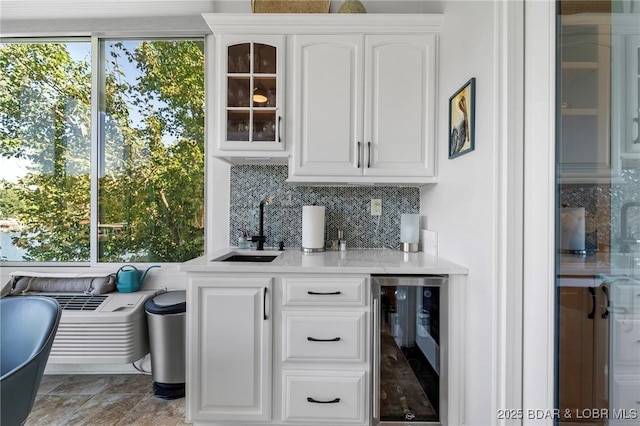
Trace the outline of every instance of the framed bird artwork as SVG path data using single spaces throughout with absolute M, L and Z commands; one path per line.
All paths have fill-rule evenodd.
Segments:
M 454 94 L 449 99 L 449 159 L 455 158 L 475 150 L 474 132 L 475 118 L 475 78 L 471 78 Z

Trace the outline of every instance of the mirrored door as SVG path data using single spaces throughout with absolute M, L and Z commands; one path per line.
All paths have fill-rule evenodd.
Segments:
M 640 141 L 638 137 L 638 109 L 640 94 L 638 83 L 640 64 L 640 5 L 635 2 L 617 2 L 559 1 L 558 6 L 557 50 L 556 151 L 557 164 L 556 201 L 556 406 L 559 410 L 558 424 L 621 425 L 640 424 Z

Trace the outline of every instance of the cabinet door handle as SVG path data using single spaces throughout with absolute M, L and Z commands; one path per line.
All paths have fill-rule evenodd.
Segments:
M 361 161 L 360 163 L 361 155 L 361 143 L 359 140 L 357 143 L 357 168 L 360 168 L 361 166 Z
M 371 166 L 371 142 L 368 142 L 368 147 L 367 164 L 367 168 L 370 168 Z
M 337 342 L 341 340 L 341 338 L 340 337 L 336 337 L 331 339 L 319 339 L 312 337 L 307 337 L 308 342 L 309 341 L 316 342 Z
M 340 402 L 340 398 L 336 398 L 332 400 L 323 401 L 319 400 L 317 400 L 311 397 L 307 397 L 307 401 L 311 403 L 318 403 L 323 404 L 334 403 L 338 403 Z
M 266 303 L 268 288 L 266 287 L 264 288 L 263 297 L 263 320 L 267 320 L 268 318 L 266 310 Z
M 372 365 L 373 387 L 373 419 L 380 419 L 379 403 L 380 401 L 380 387 L 379 383 L 380 377 L 380 364 L 379 359 L 380 347 L 380 343 L 379 304 L 379 296 L 377 288 L 375 294 L 372 295 L 372 311 L 373 345 Z
M 588 315 L 588 319 L 594 319 L 595 315 L 596 305 L 596 296 L 594 287 L 589 287 L 588 290 L 591 295 L 592 301 L 592 309 L 590 313 Z
M 340 295 L 341 293 L 341 291 L 328 292 L 320 292 L 312 291 L 308 291 L 306 292 L 310 295 Z
M 282 116 L 278 116 L 278 142 L 280 143 L 282 142 L 281 133 L 281 126 Z
M 602 291 L 604 294 L 606 299 L 606 303 L 605 310 L 601 315 L 601 318 L 605 319 L 608 318 L 609 314 L 609 308 L 610 304 L 609 299 L 609 295 L 608 288 L 606 287 L 602 287 Z

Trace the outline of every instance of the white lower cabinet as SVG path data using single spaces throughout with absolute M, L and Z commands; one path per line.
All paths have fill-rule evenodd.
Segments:
M 309 371 L 285 370 L 282 375 L 283 387 L 283 405 L 282 409 L 284 421 L 296 424 L 305 423 L 344 423 L 363 424 L 367 416 L 365 412 L 366 389 L 365 372 L 361 371 L 346 372 L 340 371 Z
M 283 361 L 311 361 L 315 362 L 346 361 L 365 362 L 364 346 L 365 312 L 295 312 L 285 311 L 282 316 L 283 322 Z
M 273 320 L 271 305 L 272 278 L 241 278 L 205 275 L 190 276 L 188 289 L 187 332 L 187 393 L 186 398 L 187 420 L 196 423 L 231 421 L 237 424 L 259 421 L 271 420 L 272 370 L 271 364 L 272 344 L 271 332 Z
M 274 277 L 238 274 L 189 273 L 187 321 L 187 420 L 197 425 L 238 426 L 294 425 L 299 426 L 342 425 L 369 425 L 370 413 L 370 293 L 367 276 L 282 275 Z
M 283 423 L 299 425 L 331 424 L 348 425 L 369 425 L 370 389 L 369 321 L 370 315 L 368 278 L 363 276 L 285 276 L 277 287 L 276 298 L 282 321 L 278 328 L 279 338 L 280 362 L 275 368 L 280 371 L 281 416 Z
M 611 282 L 611 301 L 609 309 L 611 313 L 610 380 L 610 409 L 609 426 L 638 425 L 640 421 L 640 282 L 624 276 Z

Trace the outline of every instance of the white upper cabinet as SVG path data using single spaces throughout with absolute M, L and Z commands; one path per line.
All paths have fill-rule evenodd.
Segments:
M 618 177 L 620 173 L 620 155 L 616 137 L 611 136 L 618 130 L 611 126 L 612 87 L 611 66 L 612 42 L 610 20 L 608 16 L 592 14 L 562 16 L 563 38 L 561 49 L 561 75 L 562 89 L 560 93 L 560 113 L 559 117 L 561 145 L 559 155 L 562 183 L 590 183 L 607 182 Z
M 216 116 L 214 128 L 217 142 L 214 151 L 214 155 L 223 157 L 255 151 L 284 151 L 282 121 L 284 117 L 284 53 L 285 37 L 281 35 L 250 35 L 224 34 L 217 37 L 217 46 L 218 56 L 215 100 Z
M 297 35 L 292 38 L 294 112 L 292 123 L 293 135 L 293 155 L 290 164 L 290 182 L 423 184 L 435 181 L 434 160 L 435 46 L 436 34 L 373 34 L 351 35 L 315 35 Z
M 213 156 L 235 163 L 265 162 L 289 164 L 289 181 L 293 183 L 342 184 L 346 183 L 418 185 L 436 182 L 435 163 L 435 103 L 437 43 L 442 21 L 442 15 L 416 14 L 205 14 L 204 18 L 212 29 L 216 42 L 208 65 L 211 90 L 207 91 L 208 116 L 207 135 Z
M 637 163 L 640 158 L 640 70 L 640 17 L 636 14 L 620 14 L 611 17 L 612 43 L 611 71 L 612 75 L 612 135 L 620 141 L 620 151 L 622 159 L 622 167 L 637 167 Z
M 417 35 L 370 35 L 365 38 L 367 57 L 365 79 L 364 149 L 366 164 L 363 164 L 363 175 L 368 176 L 434 177 L 434 147 L 435 55 L 435 35 Z
M 293 39 L 295 67 L 293 82 L 294 106 L 293 128 L 294 150 L 290 176 L 362 176 L 363 115 L 364 59 L 364 37 L 360 35 L 295 35 Z

